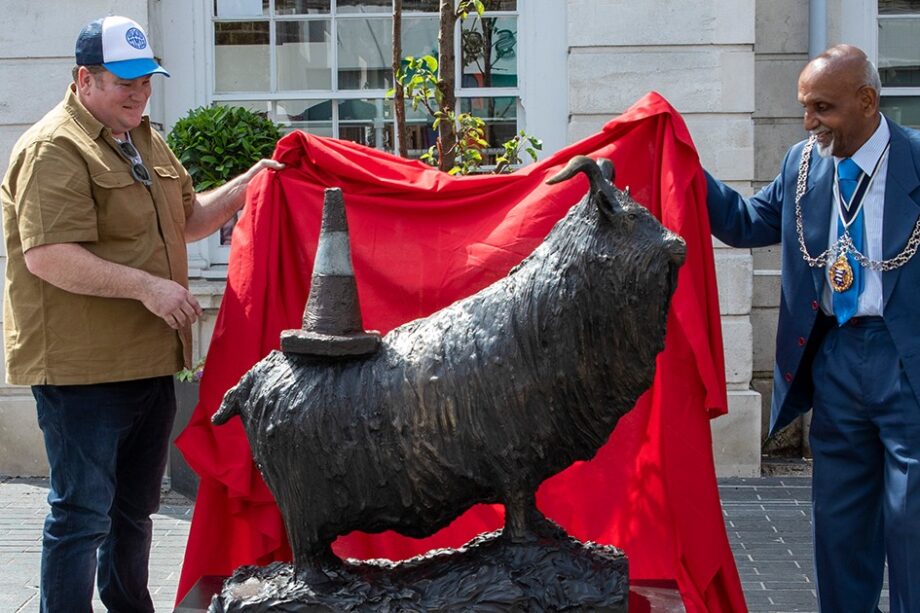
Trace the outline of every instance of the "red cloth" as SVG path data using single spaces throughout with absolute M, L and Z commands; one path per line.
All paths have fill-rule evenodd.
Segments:
M 584 177 L 553 186 L 543 184 L 576 153 L 613 159 L 617 182 L 687 241 L 689 251 L 672 304 L 665 349 L 660 356 L 655 382 L 591 462 L 579 463 L 545 482 L 538 493 L 538 506 L 577 538 L 619 545 L 628 553 L 633 579 L 677 579 L 688 611 L 746 611 L 744 599 L 724 527 L 714 472 L 708 419 L 727 412 L 718 301 L 702 171 L 689 134 L 679 114 L 658 94 L 650 93 L 598 133 L 512 175 L 452 177 L 421 164 L 347 142 L 293 132 L 280 141 L 274 156 L 289 168 L 263 173 L 251 184 L 245 209 L 233 235 L 228 282 L 208 355 L 198 408 L 176 444 L 202 479 L 178 591 L 180 601 L 201 575 L 230 573 L 240 565 L 291 559 L 281 517 L 253 462 L 240 420 L 215 428 L 208 422 L 226 390 L 250 367 L 278 345 L 280 330 L 300 327 L 319 230 L 324 187 L 341 186 L 344 192 L 355 273 L 365 327 L 385 332 L 405 321 L 427 315 L 501 278 L 540 243 L 556 221 L 586 193 Z M 404 558 L 435 547 L 460 545 L 478 533 L 501 526 L 502 506 L 478 505 L 433 537 L 418 541 L 390 533 L 371 535 L 354 533 L 336 541 L 335 550 L 341 556 Z

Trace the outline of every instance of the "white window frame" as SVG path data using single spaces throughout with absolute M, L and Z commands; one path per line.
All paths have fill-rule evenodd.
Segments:
M 841 41 L 855 45 L 864 50 L 871 60 L 878 66 L 878 26 L 880 20 L 895 18 L 897 17 L 880 15 L 878 11 L 878 0 L 841 0 Z M 882 87 L 881 96 L 920 96 L 920 87 Z
M 514 96 L 518 97 L 517 120 L 518 128 L 541 138 L 545 144 L 541 157 L 562 148 L 568 141 L 568 96 L 566 24 L 566 3 L 537 0 L 517 0 L 518 34 L 518 83 L 516 88 L 457 88 L 458 98 L 489 96 Z M 185 64 L 182 70 L 175 70 L 163 94 L 163 113 L 167 130 L 191 108 L 210 105 L 222 99 L 248 99 L 240 94 L 214 94 L 214 34 L 212 8 L 213 0 L 161 0 L 159 16 L 163 23 L 163 37 L 174 66 L 179 62 Z M 189 269 L 192 277 L 225 279 L 229 248 L 219 244 L 219 234 L 189 245 Z M 383 90 L 289 91 L 262 95 L 267 99 L 320 99 L 338 100 L 382 97 Z M 176 34 L 166 26 L 177 21 L 191 26 Z M 338 104 L 332 104 L 334 130 L 338 130 Z M 297 21 L 309 16 L 283 16 Z M 337 69 L 333 66 L 333 85 L 337 82 Z M 270 41 L 274 41 L 275 27 L 270 27 Z M 457 61 L 458 84 L 462 65 Z M 357 19 L 371 14 L 356 14 Z M 272 51 L 270 62 L 276 62 Z M 545 78 L 549 74 L 557 78 Z
M 330 0 L 330 13 L 322 15 L 274 15 L 274 1 L 270 4 L 269 15 L 226 20 L 215 16 L 208 10 L 209 20 L 207 52 L 208 56 L 209 78 L 208 105 L 256 98 L 269 103 L 282 100 L 331 100 L 331 117 L 333 137 L 338 138 L 340 133 L 338 101 L 355 99 L 385 99 L 386 89 L 339 89 L 337 33 L 338 25 L 346 20 L 385 19 L 392 13 L 336 13 L 336 0 Z M 270 92 L 228 92 L 216 93 L 216 74 L 214 56 L 215 43 L 213 23 L 219 21 L 269 21 L 269 52 Z M 320 20 L 331 22 L 331 90 L 292 90 L 278 91 L 276 75 L 276 23 L 283 21 L 303 21 Z M 515 97 L 519 100 L 516 111 L 517 129 L 523 129 L 521 97 L 521 84 L 520 67 L 518 67 L 518 87 L 466 88 L 459 86 L 455 89 L 457 98 L 500 97 Z M 229 258 L 230 247 L 220 244 L 219 232 L 208 238 L 208 251 L 214 263 L 225 264 Z M 487 13 L 490 17 L 517 17 L 519 31 L 521 26 L 520 10 L 514 11 L 499 11 Z M 458 60 L 455 64 L 455 83 L 462 83 L 462 63 Z M 459 48 L 460 36 L 460 23 L 454 33 L 454 49 Z M 519 44 L 517 54 L 518 59 L 527 52 Z M 518 0 L 518 9 L 528 0 Z M 437 13 L 424 13 L 431 16 Z

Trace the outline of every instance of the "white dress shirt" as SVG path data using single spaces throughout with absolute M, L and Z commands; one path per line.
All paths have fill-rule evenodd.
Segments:
M 886 119 L 882 116 L 879 126 L 873 134 L 851 158 L 868 177 L 876 169 L 862 202 L 865 232 L 864 253 L 870 260 L 883 260 L 882 243 L 884 197 L 888 165 L 888 145 L 890 138 L 890 132 Z M 882 316 L 883 309 L 882 273 L 863 267 L 862 271 L 864 282 L 863 290 L 858 299 L 858 305 L 855 316 Z M 836 170 L 841 158 L 835 156 L 834 199 L 829 222 L 829 246 L 837 241 L 839 212 L 838 199 L 839 189 L 837 185 Z M 822 309 L 827 314 L 833 314 L 830 284 L 825 283 L 822 299 Z

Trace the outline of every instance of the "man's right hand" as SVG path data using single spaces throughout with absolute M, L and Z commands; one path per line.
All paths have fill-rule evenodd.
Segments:
M 165 321 L 171 328 L 178 329 L 195 322 L 202 313 L 202 309 L 193 295 L 181 285 L 171 280 L 154 276 L 146 272 L 104 260 L 94 255 L 80 245 L 72 243 L 40 245 L 25 252 L 24 257 L 27 268 L 34 275 L 66 291 L 81 294 L 104 297 L 125 298 L 139 300 L 151 312 Z
M 148 290 L 141 301 L 147 309 L 165 321 L 171 328 L 179 329 L 195 322 L 202 313 L 202 309 L 197 300 L 192 293 L 181 285 L 171 280 L 157 277 L 153 277 L 154 281 L 148 286 Z

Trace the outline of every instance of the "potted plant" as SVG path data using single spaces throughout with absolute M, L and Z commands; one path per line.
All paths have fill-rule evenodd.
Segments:
M 258 113 L 242 107 L 228 106 L 194 108 L 175 124 L 167 137 L 167 143 L 192 177 L 197 192 L 218 187 L 247 170 L 260 159 L 270 157 L 281 134 L 279 127 L 263 113 Z
M 175 442 L 176 438 L 187 425 L 198 402 L 199 394 L 199 383 L 203 373 L 205 358 L 201 358 L 192 369 L 181 369 L 174 377 L 174 385 L 177 409 L 171 432 L 171 440 Z M 179 451 L 171 447 L 169 455 L 169 466 L 170 488 L 193 501 L 196 497 L 198 485 L 198 476 L 188 465 Z

